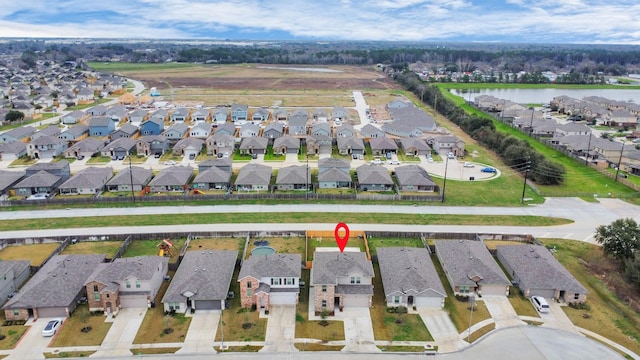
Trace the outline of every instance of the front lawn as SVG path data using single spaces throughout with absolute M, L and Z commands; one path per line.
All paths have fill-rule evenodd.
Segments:
M 299 302 L 296 307 L 296 315 L 295 338 L 319 339 L 323 342 L 341 340 L 345 340 L 344 329 L 344 325 L 342 321 L 326 320 L 321 325 L 321 321 L 313 321 L 309 320 L 309 289 L 306 287 L 300 289 Z M 344 346 L 340 346 L 339 349 L 332 349 L 326 345 L 316 344 L 298 344 L 297 342 L 296 347 L 301 350 L 312 351 L 324 351 L 339 350 Z M 310 270 L 302 269 L 301 280 L 310 285 Z
M 24 334 L 28 329 L 28 327 L 23 325 L 12 325 L 8 326 L 0 326 L 0 335 L 5 336 L 0 342 L 0 349 L 4 350 L 13 349 Z
M 79 305 L 71 316 L 65 320 L 50 346 L 55 347 L 86 346 L 97 346 L 102 344 L 112 324 L 111 322 L 105 322 L 105 316 L 102 314 L 90 315 L 87 304 L 83 305 Z M 86 327 L 90 331 L 83 331 Z
M 105 156 L 96 156 L 88 159 L 86 163 L 89 164 L 104 164 L 108 163 L 112 161 L 111 157 Z

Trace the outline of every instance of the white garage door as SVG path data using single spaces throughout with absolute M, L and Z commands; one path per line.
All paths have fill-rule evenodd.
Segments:
M 345 295 L 343 303 L 344 307 L 369 307 L 369 301 L 370 297 L 367 295 Z
M 49 308 L 39 308 L 37 309 L 38 317 L 41 318 L 52 318 L 59 317 L 64 318 L 67 316 L 65 307 L 51 307 Z
M 439 297 L 416 297 L 414 301 L 415 301 L 415 305 L 418 307 L 435 308 L 441 308 L 443 304 L 443 298 Z
M 270 304 L 273 305 L 295 305 L 296 303 L 296 295 L 298 294 L 291 292 L 286 292 L 276 293 L 272 292 L 271 294 L 270 292 Z
M 502 295 L 502 296 L 506 295 L 506 286 L 504 285 L 482 285 L 481 290 L 481 294 L 484 295 Z
M 146 308 L 148 305 L 147 296 L 145 295 L 129 295 L 127 296 L 121 296 L 120 299 L 121 307 L 124 308 Z

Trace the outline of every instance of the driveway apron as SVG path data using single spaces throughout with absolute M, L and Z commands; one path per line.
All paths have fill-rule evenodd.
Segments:
M 221 312 L 217 310 L 211 310 L 209 311 L 196 311 L 193 315 L 184 343 L 183 347 L 175 353 L 214 353 L 216 352 L 213 345 L 220 321 Z
M 268 320 L 265 338 L 265 345 L 259 352 L 293 352 L 298 351 L 293 344 L 295 332 L 295 325 L 296 307 L 292 305 L 271 305 L 269 311 Z
M 451 352 L 455 351 L 460 347 L 465 345 L 464 341 L 460 340 L 459 334 L 448 313 L 441 309 L 436 309 L 418 308 L 418 312 L 425 325 L 431 334 L 434 340 L 438 345 L 441 352 Z
M 523 323 L 519 318 L 513 307 L 506 296 L 496 296 L 484 295 L 482 298 L 491 316 L 495 322 L 496 328 L 516 326 L 522 325 Z
M 544 323 L 541 325 L 544 327 L 548 327 L 560 329 L 566 331 L 575 333 L 579 333 L 574 325 L 561 308 L 560 304 L 555 301 L 549 300 L 548 303 L 549 303 L 550 311 L 549 313 L 541 313 L 540 315 Z
M 147 308 L 125 308 L 120 310 L 115 319 L 112 319 L 112 325 L 103 342 L 99 350 L 91 357 L 104 357 L 131 356 L 130 348 L 144 318 Z
M 380 352 L 380 349 L 375 346 L 375 342 L 369 307 L 354 307 L 352 308 L 344 308 L 344 311 L 339 315 L 343 320 L 346 346 L 341 350 L 344 352 Z
M 27 331 L 12 353 L 7 359 L 43 359 L 43 353 L 46 352 L 49 344 L 53 339 L 53 337 L 42 337 L 42 331 L 50 319 L 51 318 L 40 318 L 36 321 L 31 323 Z M 62 331 L 65 325 L 64 322 L 62 326 L 58 331 Z

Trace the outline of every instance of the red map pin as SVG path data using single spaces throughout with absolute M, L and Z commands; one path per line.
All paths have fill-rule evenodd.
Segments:
M 339 223 L 338 223 L 335 229 L 334 234 L 336 241 L 337 245 L 342 253 L 348 242 L 349 236 L 349 229 L 348 227 L 345 223 L 341 222 Z M 341 229 L 344 229 L 345 233 L 344 237 L 340 237 L 340 233 L 339 233 Z

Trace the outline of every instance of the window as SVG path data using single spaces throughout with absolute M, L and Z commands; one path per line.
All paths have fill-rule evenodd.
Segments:
M 137 280 L 136 283 L 136 288 L 140 288 L 141 286 L 141 284 L 139 280 Z
M 286 285 L 294 285 L 295 283 L 293 278 L 286 278 Z
M 110 298 L 110 294 L 107 293 L 106 296 L 106 298 Z
M 93 291 L 96 292 L 100 291 L 99 290 L 98 285 L 94 285 L 93 287 Z
M 126 288 L 131 288 L 131 284 L 129 280 L 126 280 Z
M 575 293 L 574 296 L 574 300 L 579 300 L 579 296 L 580 297 L 579 293 Z
M 400 296 L 394 296 L 393 299 L 393 303 L 395 304 L 399 304 L 400 302 Z
M 173 303 L 173 307 L 175 310 L 179 310 L 180 308 L 180 303 Z
M 351 284 L 360 284 L 361 282 L 361 278 L 359 277 L 351 277 Z
M 19 316 L 20 315 L 20 311 L 18 309 L 14 309 L 13 311 L 13 315 L 15 316 Z
M 247 296 L 252 296 L 252 291 L 253 290 L 249 289 L 247 291 Z
M 247 283 L 247 288 L 250 289 L 252 288 L 252 282 L 250 281 L 248 282 Z
M 327 286 L 326 285 L 322 285 L 322 292 L 327 292 Z
M 94 295 L 94 300 L 96 301 L 100 301 L 100 294 L 97 292 L 95 292 Z
M 322 300 L 321 305 L 322 308 L 326 308 L 327 306 L 327 300 Z

